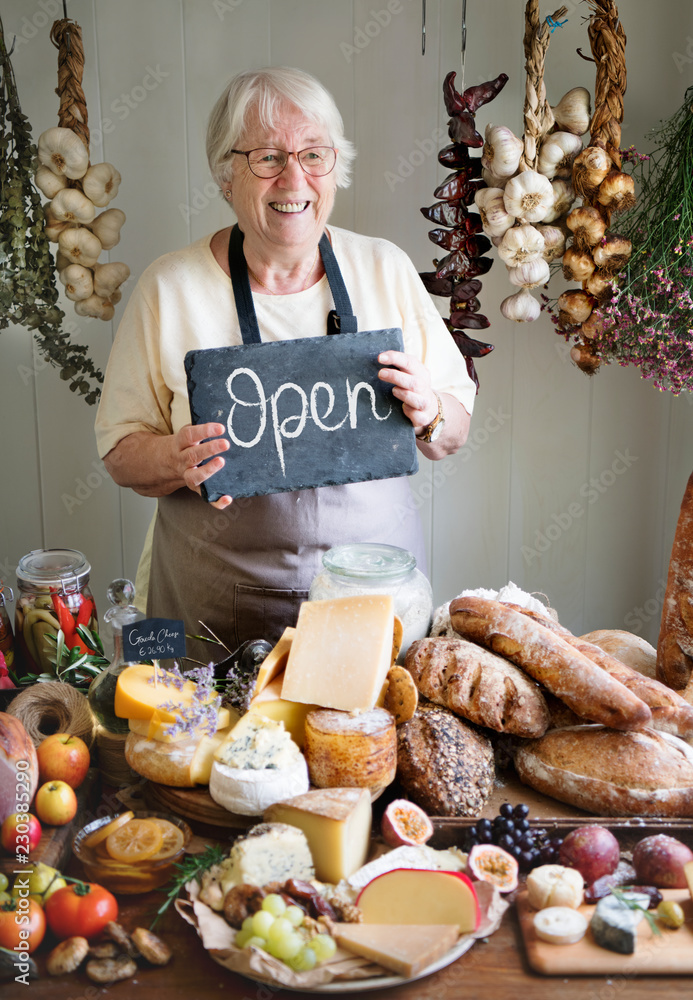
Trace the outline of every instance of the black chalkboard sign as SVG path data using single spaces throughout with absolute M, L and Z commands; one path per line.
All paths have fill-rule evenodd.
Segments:
M 179 620 L 156 618 L 142 620 L 123 626 L 122 631 L 123 656 L 126 662 L 138 662 L 143 660 L 168 659 L 186 656 L 186 646 L 184 622 Z
M 418 469 L 414 431 L 390 385 L 377 378 L 379 352 L 404 349 L 401 329 L 389 329 L 195 351 L 189 352 L 185 359 L 192 423 L 219 422 L 225 425 L 230 448 L 224 455 L 226 467 L 202 484 L 203 497 L 210 502 L 224 495 L 241 497 L 410 475 Z

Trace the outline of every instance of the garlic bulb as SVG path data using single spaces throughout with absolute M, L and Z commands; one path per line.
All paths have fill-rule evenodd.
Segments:
M 71 227 L 71 224 L 57 219 L 50 210 L 50 204 L 44 208 L 45 220 L 44 232 L 49 242 L 58 242 L 60 234 L 66 229 Z
M 524 148 L 522 140 L 518 139 L 508 127 L 489 124 L 485 130 L 485 141 L 481 158 L 482 166 L 500 178 L 510 178 L 518 171 L 521 156 Z
M 570 349 L 570 357 L 579 368 L 588 375 L 594 375 L 598 369 L 602 362 L 598 355 L 594 354 L 592 346 L 583 340 L 579 342 Z
M 118 303 L 122 298 L 122 293 L 118 287 L 108 295 L 107 300 L 114 305 Z
M 580 282 L 585 281 L 593 272 L 595 268 L 595 263 L 589 252 L 580 250 L 571 246 L 566 251 L 563 257 L 563 273 L 566 280 L 572 280 Z
M 592 252 L 594 262 L 600 269 L 605 276 L 613 276 L 624 267 L 630 258 L 632 251 L 632 244 L 630 240 L 616 234 L 608 234 Z
M 125 264 L 121 262 L 111 262 L 100 265 L 96 265 L 94 269 L 94 292 L 103 299 L 111 299 L 111 295 L 125 282 L 130 275 L 130 268 Z
M 119 209 L 112 208 L 103 212 L 94 219 L 90 226 L 91 231 L 97 236 L 104 250 L 110 250 L 120 241 L 120 231 L 126 219 L 125 213 Z
M 586 320 L 582 323 L 581 330 L 583 336 L 591 340 L 602 333 L 610 325 L 598 309 L 594 309 Z
M 509 279 L 511 283 L 516 286 L 530 289 L 544 285 L 550 280 L 550 272 L 549 265 L 543 257 L 538 257 L 515 267 L 509 269 Z
M 556 178 L 550 182 L 553 190 L 553 205 L 545 215 L 543 219 L 544 223 L 550 223 L 564 216 L 570 209 L 575 199 L 575 192 L 569 180 L 562 178 Z
M 599 146 L 587 146 L 575 159 L 573 165 L 572 182 L 575 190 L 579 196 L 591 200 L 604 179 L 611 170 L 612 162 L 606 150 Z
M 81 264 L 85 267 L 90 267 L 95 264 L 102 249 L 100 241 L 94 234 L 84 227 L 68 227 L 60 233 L 58 241 L 60 249 L 69 259 L 71 263 Z
M 60 273 L 61 271 L 65 270 L 66 267 L 70 265 L 71 261 L 69 259 L 62 251 L 58 250 L 55 261 L 56 270 Z
M 585 322 L 591 314 L 594 307 L 594 299 L 583 291 L 576 289 L 571 289 L 561 294 L 558 300 L 559 318 L 559 323 L 562 327 L 569 326 L 577 326 Z
M 625 211 L 633 207 L 635 203 L 635 187 L 633 177 L 620 171 L 612 170 L 607 175 L 599 186 L 597 201 L 613 212 Z
M 566 218 L 566 224 L 573 234 L 574 245 L 579 249 L 584 250 L 594 246 L 602 240 L 606 231 L 606 223 L 600 212 L 595 208 L 588 206 L 582 206 L 572 210 Z
M 529 225 L 520 225 L 508 229 L 502 238 L 498 248 L 499 256 L 509 267 L 515 267 L 542 256 L 544 248 L 544 238 L 535 228 Z
M 503 194 L 505 208 L 509 215 L 527 222 L 540 222 L 552 208 L 554 203 L 554 194 L 550 180 L 538 171 L 527 170 L 510 178 L 506 184 Z
M 104 299 L 93 293 L 89 298 L 78 301 L 75 305 L 75 311 L 78 315 L 101 319 L 107 321 L 113 318 L 114 312 L 113 304 L 109 301 Z
M 542 256 L 544 260 L 550 263 L 561 258 L 564 255 L 566 238 L 564 232 L 556 226 L 540 224 L 536 226 L 537 231 L 543 236 L 545 244 Z
M 486 187 L 477 191 L 474 201 L 479 211 L 484 232 L 491 237 L 503 235 L 509 228 L 515 224 L 515 218 L 507 213 L 504 202 L 503 189 Z
M 531 322 L 535 320 L 539 317 L 541 310 L 540 304 L 524 287 L 522 290 L 504 299 L 500 306 L 501 314 L 508 319 L 517 322 Z
M 89 162 L 89 154 L 86 146 L 79 136 L 70 129 L 56 126 L 43 132 L 38 141 L 38 155 L 40 163 L 48 167 L 55 173 L 73 179 L 81 178 L 86 172 Z
M 122 177 L 112 164 L 104 162 L 90 166 L 82 180 L 82 187 L 86 196 L 98 207 L 104 207 L 116 196 Z
M 590 102 L 590 93 L 585 87 L 575 87 L 566 93 L 557 105 L 551 109 L 558 127 L 563 130 L 578 135 L 583 135 L 588 131 L 591 117 Z
M 51 213 L 58 221 L 87 224 L 93 220 L 95 215 L 95 207 L 88 197 L 76 188 L 64 188 L 57 193 L 50 204 Z
M 502 178 L 498 177 L 490 171 L 484 167 L 482 167 L 481 176 L 488 188 L 496 188 L 503 189 L 508 178 L 504 177 Z
M 548 178 L 552 178 L 556 176 L 570 178 L 572 170 L 572 164 L 578 153 L 582 151 L 582 141 L 580 137 L 568 132 L 560 131 L 547 135 L 540 148 L 537 164 L 537 169 Z
M 66 175 L 59 175 L 55 173 L 48 167 L 44 165 L 40 165 L 37 170 L 34 177 L 34 182 L 43 195 L 51 200 L 59 191 L 67 186 L 68 181 Z
M 70 264 L 59 273 L 59 279 L 65 287 L 65 293 L 68 298 L 74 301 L 86 299 L 93 293 L 94 287 L 92 272 L 90 269 L 79 264 Z
M 583 288 L 600 303 L 609 299 L 613 296 L 614 287 L 610 278 L 597 269 L 583 283 Z

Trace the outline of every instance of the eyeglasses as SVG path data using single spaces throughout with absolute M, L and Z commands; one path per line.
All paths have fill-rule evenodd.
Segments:
M 275 148 L 260 148 L 247 151 L 232 149 L 231 153 L 243 155 L 247 158 L 248 166 L 254 175 L 263 178 L 270 178 L 278 176 L 286 167 L 290 156 L 295 155 L 299 164 L 306 174 L 314 176 L 323 176 L 329 174 L 335 167 L 337 150 L 329 146 L 314 146 L 296 152 L 283 150 Z

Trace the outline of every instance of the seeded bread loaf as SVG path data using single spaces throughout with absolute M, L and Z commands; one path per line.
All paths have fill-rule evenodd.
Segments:
M 539 740 L 528 741 L 515 753 L 515 767 L 521 780 L 537 791 L 597 815 L 642 815 L 680 817 L 693 816 L 693 748 L 677 737 L 651 729 L 625 733 L 593 724 L 552 730 Z
M 535 738 L 544 734 L 549 724 L 549 712 L 538 686 L 525 674 L 505 659 L 465 639 L 436 637 L 416 641 L 410 646 L 404 664 L 411 674 L 421 694 L 435 703 L 446 707 L 475 724 L 522 737 Z
M 487 737 L 456 717 L 452 712 L 422 699 L 413 718 L 397 728 L 398 753 L 397 758 L 397 777 L 402 790 L 416 803 L 431 815 L 461 816 L 478 816 L 492 791 L 495 777 L 493 748 Z
M 657 650 L 657 678 L 676 690 L 685 689 L 693 673 L 693 472 L 688 481 L 682 502 L 674 538 L 669 568 Z
M 535 620 L 501 602 L 471 596 L 455 599 L 450 606 L 451 622 L 458 633 L 508 658 L 563 701 L 582 718 L 623 730 L 642 728 L 650 724 L 652 718 L 649 706 L 563 638 Z

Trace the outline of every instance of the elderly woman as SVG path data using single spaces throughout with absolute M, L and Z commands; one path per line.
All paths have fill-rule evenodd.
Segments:
M 286 625 L 295 623 L 299 607 L 328 547 L 349 542 L 384 542 L 410 549 L 425 568 L 421 527 L 406 480 L 401 478 L 238 499 L 226 496 L 209 505 L 201 499 L 199 485 L 223 468 L 228 445 L 222 424 L 191 425 L 183 358 L 191 350 L 241 344 L 255 318 L 263 342 L 325 335 L 334 301 L 323 258 L 331 255 L 351 299 L 359 330 L 401 327 L 406 351 L 380 354 L 380 378 L 390 383 L 414 429 L 421 453 L 434 461 L 456 451 L 466 439 L 475 391 L 463 361 L 407 256 L 392 244 L 327 225 L 337 188 L 347 186 L 355 151 L 343 132 L 343 122 L 331 96 L 315 78 L 295 69 L 271 68 L 235 77 L 212 109 L 206 145 L 210 169 L 239 222 L 155 261 L 143 274 L 126 308 L 112 349 L 96 424 L 99 452 L 115 482 L 158 500 L 153 533 L 147 610 L 150 616 L 184 618 L 187 632 L 199 633 L 201 621 L 232 649 L 247 638 L 276 639 Z M 234 297 L 239 281 L 250 289 L 250 311 Z

